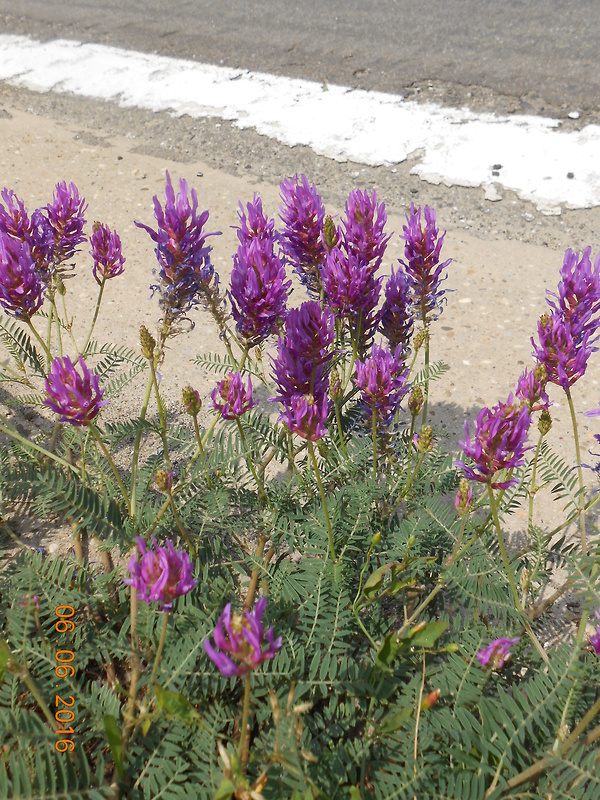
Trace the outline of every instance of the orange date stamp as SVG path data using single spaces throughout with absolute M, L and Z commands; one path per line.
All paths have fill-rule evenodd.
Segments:
M 75 714 L 72 708 L 75 702 L 74 697 L 70 695 L 65 699 L 62 695 L 57 693 L 55 700 L 55 718 L 60 726 L 55 732 L 58 735 L 74 735 L 74 729 L 70 724 L 75 720 Z M 75 674 L 75 669 L 72 663 L 75 658 L 74 652 L 66 649 L 58 649 L 55 654 L 55 659 L 58 663 L 54 670 L 58 679 L 71 677 Z M 55 628 L 58 633 L 73 632 L 75 625 L 71 618 L 76 612 L 71 605 L 61 605 L 54 610 L 58 619 L 55 624 Z M 56 740 L 55 747 L 58 752 L 72 752 L 74 748 L 74 741 L 68 737 Z M 56 689 L 60 688 L 57 682 Z

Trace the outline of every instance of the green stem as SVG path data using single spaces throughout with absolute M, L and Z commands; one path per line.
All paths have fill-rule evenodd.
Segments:
M 373 478 L 376 482 L 377 474 L 377 467 L 376 469 L 377 461 L 377 427 L 376 404 L 373 400 L 372 409 L 372 432 L 373 454 Z
M 535 485 L 538 459 L 539 459 L 540 450 L 544 434 L 540 434 L 536 448 L 533 464 L 531 484 L 531 488 L 529 494 L 529 506 L 528 527 L 528 531 L 532 529 L 533 521 L 534 499 L 537 491 Z
M 126 504 L 128 513 L 131 515 L 132 511 L 132 506 L 126 489 L 119 473 L 117 467 L 108 450 L 101 438 L 99 433 L 93 424 L 89 424 L 89 429 L 92 435 L 100 447 L 114 475 L 118 485 Z
M 48 345 L 44 341 L 39 334 L 33 325 L 33 324 L 29 318 L 27 318 L 26 323 L 36 339 L 42 347 L 49 361 L 49 366 L 52 361 L 52 356 Z
M 467 514 L 463 512 L 461 520 L 461 527 L 458 538 L 456 542 L 450 557 L 449 558 L 446 563 L 446 567 L 451 566 L 454 562 L 461 546 L 464 534 L 466 524 Z
M 71 470 L 76 474 L 79 475 L 79 471 L 76 466 L 75 466 L 64 459 L 45 449 L 20 435 L 17 431 L 0 423 L 0 432 L 4 433 L 17 441 L 24 447 L 31 449 Z M 0 414 L 0 420 L 5 418 Z
M 130 515 L 135 521 L 136 513 L 136 493 L 137 473 L 142 432 L 141 424 L 137 431 L 133 450 L 131 476 L 131 494 Z M 150 397 L 154 383 L 154 372 L 152 369 L 146 388 L 140 412 L 139 422 L 142 423 L 145 419 Z
M 238 367 L 238 371 L 241 373 L 246 361 L 251 345 L 247 343 L 243 351 L 241 360 Z
M 176 524 L 178 529 L 185 541 L 194 557 L 195 558 L 198 554 L 181 522 L 175 506 L 172 494 L 169 491 L 168 496 L 172 513 Z
M 98 316 L 102 298 L 106 280 L 106 276 L 103 276 L 100 286 L 99 292 L 93 317 L 90 328 L 86 337 L 82 352 L 85 353 L 90 341 Z
M 25 684 L 34 698 L 50 724 L 54 731 L 59 727 L 57 722 L 43 698 L 26 665 L 24 665 L 18 675 Z
M 348 454 L 345 445 L 342 424 L 339 404 L 338 399 L 335 399 L 334 402 L 336 421 L 338 430 L 340 445 L 345 458 L 348 460 Z
M 423 316 L 423 322 L 426 333 L 425 334 L 424 346 L 425 348 L 424 354 L 425 358 L 425 373 L 424 396 L 424 400 L 422 412 L 422 427 L 426 425 L 427 421 L 429 392 L 429 370 L 430 356 L 429 333 L 425 316 Z M 424 307 L 424 299 L 422 302 Z
M 200 433 L 198 421 L 195 415 L 193 419 L 196 438 L 197 443 L 200 457 L 202 458 L 203 466 L 208 488 L 213 489 L 206 463 L 206 459 L 202 442 L 202 438 Z
M 244 760 L 244 756 L 247 734 L 250 702 L 251 690 L 251 678 L 252 672 L 248 671 L 245 678 L 244 695 L 241 726 L 240 731 L 240 739 L 238 751 L 238 756 L 241 762 Z
M 171 465 L 168 446 L 166 427 L 166 416 L 164 406 L 159 391 L 158 382 L 156 374 L 156 367 L 153 359 L 150 363 L 151 371 L 157 404 L 160 426 L 160 435 L 163 446 L 163 451 L 167 470 L 171 470 Z
M 66 295 L 62 293 L 62 300 L 66 327 L 76 352 L 78 355 L 80 352 L 77 343 L 72 330 L 73 320 L 72 318 L 70 322 L 69 321 L 66 305 Z
M 404 498 L 406 497 L 419 471 L 421 465 L 425 457 L 425 453 L 419 452 L 415 466 L 415 467 L 407 484 L 395 503 L 386 516 L 390 518 Z M 396 485 L 389 495 L 393 495 L 398 485 L 397 483 Z
M 498 541 L 505 570 L 513 596 L 516 608 L 519 612 L 523 611 L 520 601 L 516 585 L 508 559 L 498 515 L 496 504 L 491 483 L 491 479 L 488 479 L 487 484 L 489 498 L 491 511 L 497 533 Z
M 59 357 L 63 358 L 63 352 L 62 337 L 60 325 L 60 321 L 55 301 L 55 297 L 53 294 L 51 297 L 51 313 L 54 319 L 57 334 L 57 338 Z
M 169 612 L 165 610 L 163 618 L 163 623 L 158 647 L 149 683 L 152 685 L 154 681 L 161 658 L 167 634 Z
M 580 445 L 578 433 L 578 429 L 574 406 L 569 387 L 565 391 L 570 411 L 573 429 L 575 446 L 580 489 L 579 516 L 582 554 L 585 558 L 587 554 L 586 526 L 585 521 L 585 489 L 581 461 Z
M 236 422 L 246 457 L 247 463 L 256 483 L 259 493 L 266 502 L 267 498 L 265 489 L 257 474 L 249 452 L 245 435 L 239 417 L 236 416 Z
M 326 522 L 330 548 L 332 557 L 335 562 L 337 560 L 333 539 L 332 527 L 328 511 L 326 498 L 319 471 L 315 455 L 312 441 L 309 438 L 308 443 L 308 449 L 313 465 L 324 511 Z

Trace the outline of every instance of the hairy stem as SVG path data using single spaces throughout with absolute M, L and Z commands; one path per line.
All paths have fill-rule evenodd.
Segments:
M 569 407 L 572 422 L 575 446 L 580 489 L 579 512 L 579 518 L 581 541 L 581 547 L 583 556 L 587 556 L 587 550 L 585 506 L 585 489 L 581 461 L 580 446 L 577 423 L 574 406 L 569 388 L 568 387 L 565 391 Z
M 260 480 L 257 473 L 251 458 L 247 444 L 246 438 L 239 417 L 235 417 L 241 440 L 245 453 L 248 466 L 253 476 L 258 489 L 259 494 L 266 502 L 267 496 L 264 486 Z
M 246 748 L 246 743 L 250 703 L 251 689 L 251 671 L 246 673 L 245 679 L 242 718 L 240 730 L 240 739 L 238 751 L 238 756 L 240 761 L 244 762 L 244 755 Z
M 106 276 L 103 276 L 100 286 L 99 292 L 94 313 L 90 327 L 83 346 L 82 353 L 85 354 L 91 338 L 98 316 L 103 294 L 106 280 Z
M 89 430 L 102 451 L 114 475 L 118 485 L 126 504 L 128 513 L 132 514 L 132 505 L 130 501 L 129 496 L 119 473 L 116 465 L 108 450 L 99 433 L 93 424 L 89 424 Z
M 154 663 L 149 682 L 152 685 L 158 669 L 167 635 L 168 627 L 168 622 L 169 612 L 165 611 L 163 614 L 163 621 L 159 643 L 155 658 Z
M 337 561 L 333 538 L 332 528 L 328 510 L 326 498 L 319 471 L 314 451 L 314 447 L 312 442 L 309 438 L 308 443 L 308 449 L 312 462 L 320 494 L 325 516 L 331 554 L 334 561 Z

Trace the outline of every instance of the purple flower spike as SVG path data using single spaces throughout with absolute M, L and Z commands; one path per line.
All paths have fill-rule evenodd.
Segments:
M 407 223 L 403 228 L 402 237 L 405 241 L 405 261 L 401 261 L 409 278 L 413 303 L 418 317 L 425 323 L 432 319 L 436 319 L 436 312 L 441 312 L 441 305 L 445 292 L 440 289 L 442 271 L 450 264 L 452 259 L 440 263 L 440 254 L 445 234 L 438 238 L 439 231 L 436 225 L 436 215 L 434 210 L 425 205 L 424 209 L 425 225 L 421 223 L 421 206 L 416 210 L 412 204 L 410 214 L 406 215 Z
M 160 268 L 159 273 L 160 283 L 150 288 L 160 293 L 159 306 L 165 314 L 165 323 L 170 326 L 179 316 L 185 316 L 193 306 L 201 302 L 201 295 L 212 304 L 218 295 L 218 276 L 215 272 L 210 259 L 211 246 L 206 245 L 206 239 L 219 233 L 205 233 L 204 226 L 210 217 L 207 210 L 198 215 L 198 200 L 196 190 L 192 189 L 188 198 L 188 186 L 186 180 L 180 179 L 180 192 L 176 195 L 167 170 L 164 210 L 156 195 L 153 199 L 155 215 L 158 227 L 156 231 L 144 224 L 135 221 L 136 226 L 146 230 L 156 244 L 156 255 Z
M 19 319 L 28 319 L 39 310 L 43 303 L 45 287 L 37 272 L 35 262 L 31 254 L 29 244 L 10 237 L 5 232 L 0 232 L 0 304 L 7 313 Z
M 587 247 L 580 260 L 578 254 L 569 249 L 565 253 L 563 266 L 560 271 L 561 277 L 558 287 L 558 294 L 546 291 L 550 298 L 555 300 L 546 299 L 554 312 L 560 313 L 565 321 L 570 324 L 572 336 L 578 342 L 586 332 L 591 335 L 600 327 L 600 319 L 597 315 L 600 310 L 600 254 L 596 258 L 593 268 L 590 259 L 591 247 Z
M 596 629 L 595 634 L 591 634 L 589 638 L 591 644 L 594 648 L 597 654 L 600 655 L 600 610 L 597 610 L 595 613 L 598 623 Z
M 325 259 L 326 249 L 323 240 L 323 227 L 325 216 L 324 206 L 314 184 L 310 185 L 304 174 L 300 178 L 296 175 L 294 179 L 283 181 L 280 186 L 282 203 L 280 207 L 280 217 L 284 226 L 281 236 L 281 245 L 284 253 L 292 264 L 295 271 L 311 296 L 318 297 L 321 289 L 320 271 Z
M 559 385 L 566 391 L 581 377 L 585 374 L 589 357 L 598 349 L 592 346 L 589 332 L 582 333 L 579 337 L 575 336 L 571 322 L 565 320 L 560 312 L 556 312 L 551 315 L 543 315 L 538 322 L 538 331 L 539 345 L 531 338 L 535 356 L 540 364 L 545 365 L 547 381 Z
M 501 470 L 507 470 L 521 466 L 524 462 L 524 453 L 530 448 L 526 447 L 528 430 L 531 420 L 530 412 L 527 406 L 515 404 L 511 393 L 506 403 L 499 403 L 491 409 L 486 407 L 481 410 L 475 422 L 475 436 L 472 442 L 470 438 L 468 421 L 465 421 L 465 441 L 459 443 L 466 456 L 475 462 L 472 468 L 460 460 L 453 463 L 462 468 L 467 478 L 484 483 L 490 481 L 493 488 L 505 489 L 519 482 L 516 477 L 503 481 L 494 481 L 494 476 Z
M 381 264 L 390 236 L 384 236 L 384 229 L 387 219 L 384 203 L 377 203 L 376 192 L 369 196 L 367 191 L 354 190 L 350 194 L 345 206 L 346 218 L 342 221 L 344 250 L 358 257 L 362 257 L 374 274 Z
M 322 279 L 328 308 L 338 316 L 349 318 L 353 324 L 356 340 L 361 343 L 373 334 L 377 318 L 376 310 L 383 278 L 375 278 L 364 255 L 344 252 L 340 247 L 335 247 L 328 253 L 322 272 Z
M 60 415 L 59 420 L 77 426 L 87 426 L 97 415 L 101 407 L 107 405 L 108 401 L 101 400 L 105 390 L 99 388 L 99 377 L 90 372 L 83 358 L 79 356 L 79 365 L 84 377 L 79 375 L 69 357 L 55 358 L 53 362 L 49 373 L 45 380 L 45 386 L 48 397 L 44 402 L 52 411 Z
M 132 554 L 128 567 L 131 577 L 123 579 L 125 584 L 135 588 L 138 599 L 148 603 L 157 601 L 162 604 L 158 607 L 162 611 L 170 611 L 173 607 L 173 602 L 176 597 L 189 593 L 198 583 L 192 577 L 193 566 L 187 553 L 180 551 L 176 551 L 171 541 L 167 539 L 165 548 L 157 545 L 156 539 L 152 537 L 154 549 L 147 551 L 145 542 L 142 537 L 136 537 L 141 561 L 137 560 L 136 554 Z
M 247 386 L 245 387 L 242 380 L 241 374 L 231 372 L 225 380 L 219 382 L 217 386 L 211 393 L 214 409 L 220 413 L 223 419 L 230 420 L 238 418 L 252 408 L 255 404 L 252 397 L 252 384 L 249 376 Z
M 319 365 L 326 363 L 332 358 L 331 348 L 335 337 L 334 316 L 323 310 L 317 301 L 307 301 L 298 308 L 289 310 L 286 320 L 285 335 L 287 348 L 300 359 Z
M 56 186 L 52 203 L 39 210 L 51 229 L 54 243 L 53 256 L 55 264 L 60 264 L 73 258 L 78 246 L 87 239 L 82 230 L 86 222 L 84 215 L 87 208 L 84 198 L 80 198 L 76 185 L 72 182 L 67 186 L 66 182 L 60 182 Z
M 90 254 L 94 260 L 93 274 L 97 283 L 101 285 L 103 281 L 119 276 L 123 273 L 125 259 L 122 254 L 121 240 L 117 232 L 112 232 L 107 225 L 95 222 L 93 228 L 93 233 L 90 239 L 91 250 Z
M 14 191 L 4 188 L 0 195 L 6 204 L 6 207 L 0 202 L 0 230 L 12 238 L 22 242 L 29 242 L 31 237 L 32 225 L 26 208 L 23 201 L 18 198 Z
M 328 432 L 325 426 L 328 414 L 329 402 L 327 394 L 322 394 L 317 398 L 311 394 L 299 394 L 291 396 L 286 402 L 284 410 L 278 420 L 284 424 L 291 432 L 297 434 L 304 440 L 315 441 L 324 437 Z
M 480 664 L 484 668 L 490 667 L 493 669 L 501 669 L 504 665 L 506 661 L 511 655 L 510 648 L 515 645 L 520 641 L 520 637 L 512 639 L 504 638 L 499 638 L 492 641 L 487 647 L 482 650 L 477 652 L 476 656 Z
M 545 366 L 540 363 L 535 370 L 525 369 L 523 373 L 519 376 L 515 390 L 515 399 L 526 404 L 531 413 L 549 408 L 550 401 L 545 389 L 547 381 Z
M 401 353 L 401 347 L 397 349 L 396 353 L 391 353 L 386 344 L 385 348 L 374 344 L 372 347 L 371 356 L 363 362 L 357 360 L 356 365 L 357 376 L 355 382 L 360 390 L 366 412 L 371 419 L 374 404 L 378 425 L 383 426 L 387 425 L 393 417 L 400 404 L 402 397 L 409 391 L 410 386 L 407 382 L 408 371 L 398 357 Z
M 204 649 L 223 676 L 228 677 L 239 676 L 255 670 L 266 661 L 273 658 L 282 646 L 283 641 L 281 636 L 275 639 L 272 625 L 265 634 L 262 619 L 267 603 L 267 597 L 261 597 L 257 602 L 253 612 L 245 611 L 241 614 L 231 611 L 231 604 L 227 604 L 216 625 L 213 636 L 216 648 L 207 637 L 204 641 Z M 267 647 L 263 649 L 265 642 Z
M 401 266 L 395 273 L 392 267 L 392 273 L 385 286 L 385 300 L 379 314 L 380 330 L 393 348 L 402 345 L 402 356 L 404 360 L 410 352 L 409 344 L 413 329 L 413 320 L 411 304 L 410 280 Z
M 231 290 L 229 294 L 232 306 L 232 311 L 239 334 L 250 345 L 258 345 L 271 334 L 277 331 L 285 316 L 287 299 L 292 281 L 286 281 L 285 265 L 275 252 L 274 221 L 267 221 L 262 212 L 262 205 L 260 199 L 255 197 L 254 204 L 248 203 L 248 218 L 244 215 L 243 208 L 239 215 L 241 224 L 237 234 L 241 243 L 235 256 L 231 279 Z

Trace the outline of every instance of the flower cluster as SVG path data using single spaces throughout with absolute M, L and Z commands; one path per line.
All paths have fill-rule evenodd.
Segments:
M 83 231 L 86 221 L 84 215 L 87 208 L 84 198 L 80 198 L 77 186 L 72 182 L 67 186 L 66 182 L 61 182 L 56 185 L 53 197 L 53 201 L 38 211 L 34 222 L 51 233 L 53 244 L 52 257 L 55 265 L 57 266 L 73 258 L 78 246 L 86 240 L 86 236 Z
M 335 246 L 328 252 L 322 272 L 322 281 L 327 306 L 336 316 L 348 318 L 353 326 L 355 341 L 362 342 L 368 339 L 372 334 L 377 321 L 377 308 L 383 278 L 376 278 L 373 269 L 363 254 L 345 251 L 342 246 Z
M 520 641 L 520 637 L 512 639 L 503 637 L 494 640 L 485 648 L 477 653 L 476 656 L 480 664 L 484 668 L 490 667 L 497 669 L 501 669 L 506 661 L 511 656 L 510 648 L 515 645 Z
M 91 249 L 90 253 L 94 263 L 92 270 L 94 278 L 99 285 L 104 281 L 123 274 L 125 258 L 122 254 L 121 240 L 116 231 L 111 231 L 107 225 L 95 222 L 93 226 L 93 231 L 90 241 Z
M 231 611 L 231 604 L 227 604 L 216 625 L 213 636 L 217 651 L 208 637 L 204 641 L 204 649 L 224 677 L 240 676 L 255 670 L 265 661 L 273 658 L 282 646 L 282 636 L 275 639 L 272 625 L 265 634 L 262 619 L 267 603 L 266 597 L 261 597 L 256 603 L 253 613 L 245 610 L 242 615 Z M 267 648 L 263 649 L 266 640 Z
M 542 315 L 538 323 L 538 344 L 532 339 L 534 354 L 540 364 L 545 365 L 547 381 L 561 386 L 566 391 L 585 373 L 590 355 L 596 351 L 594 335 L 600 326 L 600 254 L 596 259 L 593 268 L 590 260 L 591 248 L 587 247 L 581 258 L 569 248 L 565 254 L 557 294 L 548 292 L 547 302 L 552 310 L 551 314 Z
M 357 375 L 355 382 L 360 390 L 363 403 L 366 411 L 370 418 L 374 410 L 378 426 L 386 426 L 399 408 L 402 397 L 410 390 L 410 385 L 407 381 L 408 373 L 399 357 L 401 353 L 400 346 L 394 354 L 390 352 L 387 346 L 383 347 L 373 344 L 370 358 L 356 362 L 356 369 Z
M 252 384 L 249 376 L 247 386 L 244 386 L 241 374 L 232 372 L 224 380 L 219 382 L 211 394 L 214 409 L 220 413 L 222 418 L 228 420 L 232 420 L 240 417 L 254 406 L 252 395 Z
M 596 653 L 600 655 L 600 610 L 596 610 L 595 614 L 597 621 L 597 625 L 595 633 L 590 635 L 589 639 L 591 644 L 595 648 Z
M 154 214 L 158 226 L 156 231 L 148 226 L 139 222 L 134 223 L 146 231 L 157 245 L 156 254 L 159 265 L 159 284 L 152 286 L 153 291 L 159 291 L 159 306 L 165 315 L 164 321 L 167 328 L 180 317 L 185 316 L 193 306 L 201 302 L 202 294 L 207 302 L 213 302 L 218 294 L 218 276 L 215 272 L 210 259 L 211 246 L 206 245 L 206 238 L 218 234 L 205 232 L 204 227 L 209 217 L 209 211 L 198 213 L 198 200 L 196 190 L 192 189 L 189 197 L 187 182 L 180 178 L 180 190 L 176 196 L 168 171 L 167 174 L 164 209 L 156 196 L 154 196 Z
M 436 317 L 436 312 L 441 311 L 441 303 L 446 292 L 440 289 L 442 271 L 451 263 L 451 258 L 440 264 L 440 255 L 445 233 L 440 236 L 436 223 L 436 213 L 426 205 L 423 211 L 425 222 L 423 226 L 421 216 L 421 206 L 416 211 L 413 204 L 407 217 L 407 225 L 403 226 L 402 237 L 405 241 L 405 260 L 400 262 L 404 266 L 410 283 L 412 302 L 418 317 L 425 324 Z
M 186 552 L 176 551 L 171 541 L 166 540 L 166 547 L 158 546 L 155 537 L 151 538 L 155 549 L 147 551 L 144 539 L 138 536 L 136 540 L 141 561 L 137 559 L 137 554 L 132 554 L 128 567 L 131 577 L 123 580 L 125 584 L 135 588 L 138 599 L 148 603 L 156 601 L 160 603 L 160 610 L 167 611 L 172 610 L 174 599 L 191 591 L 197 585 L 197 580 L 192 578 L 192 564 Z
M 550 401 L 546 392 L 545 388 L 547 381 L 545 365 L 542 363 L 532 370 L 526 368 L 519 377 L 514 393 L 515 399 L 527 405 L 530 413 L 546 409 L 550 406 Z
M 405 359 L 409 353 L 409 344 L 413 329 L 413 318 L 411 304 L 411 291 L 409 278 L 401 266 L 395 273 L 392 267 L 392 273 L 385 286 L 385 299 L 379 314 L 379 320 L 380 330 L 393 348 L 397 348 L 398 344 L 402 346 L 402 358 Z
M 463 516 L 469 512 L 471 508 L 473 499 L 472 488 L 468 481 L 465 477 L 461 477 L 459 484 L 459 487 L 456 493 L 455 500 L 455 507 L 459 515 Z
M 36 267 L 40 280 L 47 284 L 54 269 L 52 261 L 52 255 L 54 247 L 53 232 L 42 213 L 42 209 L 35 210 L 30 218 L 24 203 L 12 190 L 4 188 L 1 195 L 6 206 L 0 203 L 0 232 L 3 236 L 22 244 L 27 244 Z
M 332 315 L 322 309 L 317 301 L 307 301 L 298 308 L 289 311 L 286 319 L 285 336 L 279 339 L 277 356 L 273 361 L 273 377 L 278 387 L 278 394 L 269 400 L 282 402 L 285 410 L 278 419 L 304 439 L 317 440 L 326 434 L 324 426 L 328 413 L 328 394 L 330 363 L 332 357 L 331 348 L 334 338 L 334 321 Z
M 27 242 L 14 239 L 0 230 L 0 304 L 5 311 L 16 318 L 28 320 L 43 305 L 45 286 L 41 280 L 36 269 L 36 265 Z
M 305 175 L 284 181 L 280 185 L 282 203 L 280 207 L 280 217 L 284 225 L 281 237 L 281 246 L 284 253 L 292 264 L 301 281 L 311 296 L 318 297 L 321 290 L 321 281 L 320 272 L 327 251 L 323 239 L 323 231 L 325 211 L 321 198 L 314 184 L 310 185 Z
M 62 358 L 54 358 L 50 371 L 45 379 L 45 387 L 48 397 L 43 403 L 60 416 L 59 421 L 68 423 L 75 426 L 87 426 L 97 415 L 102 407 L 107 405 L 108 401 L 102 401 L 104 390 L 99 388 L 99 377 L 91 373 L 81 355 L 78 360 L 82 372 L 82 376 L 78 373 L 69 356 Z
M 387 219 L 384 203 L 378 203 L 375 191 L 370 197 L 366 191 L 354 190 L 350 194 L 345 206 L 346 217 L 342 221 L 342 239 L 344 250 L 349 254 L 362 257 L 373 273 L 380 267 L 389 241 L 391 237 L 383 235 Z
M 490 482 L 492 487 L 504 489 L 519 482 L 515 477 L 504 480 L 493 480 L 499 471 L 513 469 L 523 464 L 527 441 L 527 434 L 531 419 L 530 412 L 526 404 L 516 404 L 511 393 L 506 403 L 499 403 L 491 409 L 486 407 L 481 410 L 476 419 L 474 441 L 470 438 L 468 421 L 465 421 L 465 441 L 459 444 L 466 456 L 474 461 L 473 466 L 468 466 L 462 461 L 456 461 L 454 465 L 462 468 L 467 478 L 485 483 Z
M 233 314 L 239 334 L 250 345 L 257 345 L 277 330 L 285 315 L 287 299 L 292 281 L 286 281 L 285 265 L 275 251 L 274 220 L 268 220 L 263 213 L 261 199 L 255 196 L 253 202 L 247 204 L 248 216 L 240 204 L 238 236 L 240 243 L 234 262 L 231 278 L 231 289 L 229 293 Z

